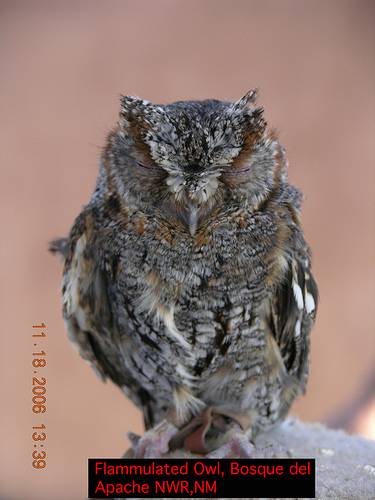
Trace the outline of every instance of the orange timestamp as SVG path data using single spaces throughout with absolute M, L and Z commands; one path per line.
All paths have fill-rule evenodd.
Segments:
M 40 376 L 45 373 L 40 372 L 46 365 L 46 353 L 43 349 L 39 351 L 39 346 L 44 343 L 43 341 L 46 337 L 46 333 L 43 331 L 33 330 L 34 347 L 33 351 L 38 351 L 33 353 L 32 365 L 34 369 L 32 380 L 32 412 L 37 414 L 46 412 L 46 377 Z M 46 427 L 43 423 L 41 425 L 33 427 L 32 438 L 35 450 L 32 453 L 32 466 L 37 469 L 43 469 L 46 465 L 46 452 L 44 449 L 44 442 L 47 436 L 45 431 Z M 45 329 L 46 325 L 43 323 L 40 325 L 34 325 L 33 328 L 38 328 Z

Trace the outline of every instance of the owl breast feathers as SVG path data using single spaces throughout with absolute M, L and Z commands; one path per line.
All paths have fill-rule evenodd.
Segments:
M 308 374 L 310 332 L 315 316 L 318 292 L 310 267 L 310 250 L 304 239 L 300 223 L 301 192 L 287 183 L 285 155 L 274 130 L 268 128 L 263 116 L 263 109 L 255 106 L 256 91 L 251 91 L 236 103 L 213 100 L 178 102 L 168 105 L 158 105 L 130 96 L 122 97 L 118 125 L 108 136 L 101 160 L 97 186 L 92 198 L 75 221 L 68 238 L 55 241 L 52 249 L 61 252 L 65 259 L 63 283 L 63 314 L 68 335 L 75 348 L 103 379 L 110 378 L 144 413 L 146 428 L 160 422 L 167 410 L 174 409 L 180 422 L 185 422 L 206 407 L 212 406 L 227 411 L 246 413 L 249 417 L 253 435 L 283 418 L 295 397 L 305 389 Z

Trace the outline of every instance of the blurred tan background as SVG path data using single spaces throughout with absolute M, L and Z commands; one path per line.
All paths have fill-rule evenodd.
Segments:
M 85 499 L 87 457 L 120 457 L 128 446 L 126 431 L 143 432 L 140 413 L 112 383 L 103 384 L 73 350 L 66 337 L 61 314 L 60 293 L 62 266 L 47 251 L 47 242 L 55 236 L 65 236 L 84 203 L 88 202 L 95 186 L 98 161 L 107 130 L 117 122 L 118 94 L 134 94 L 157 103 L 209 97 L 236 100 L 252 87 L 261 86 L 259 103 L 264 106 L 267 121 L 278 128 L 290 162 L 290 180 L 306 194 L 302 217 L 307 239 L 314 251 L 314 272 L 320 287 L 321 303 L 312 338 L 312 367 L 307 393 L 292 409 L 302 420 L 327 422 L 342 414 L 342 409 L 356 400 L 375 368 L 374 311 L 374 3 L 370 0 L 190 0 L 32 1 L 11 0 L 0 2 L 1 282 L 1 351 L 0 500 Z M 32 414 L 33 326 L 44 322 L 47 336 L 38 346 L 46 352 L 47 365 L 37 373 L 47 379 L 47 413 Z M 31 466 L 33 448 L 32 426 L 46 425 L 47 467 L 38 471 Z M 370 434 L 369 427 L 358 430 Z

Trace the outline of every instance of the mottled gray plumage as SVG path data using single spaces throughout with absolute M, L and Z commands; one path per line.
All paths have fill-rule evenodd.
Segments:
M 206 406 L 245 413 L 250 417 L 252 435 L 283 418 L 294 399 L 305 387 L 308 374 L 310 331 L 316 313 L 317 289 L 310 268 L 310 250 L 304 239 L 300 224 L 301 192 L 287 183 L 284 151 L 264 120 L 262 108 L 255 107 L 255 90 L 235 103 L 212 100 L 179 102 L 164 106 L 128 96 L 122 98 L 119 124 L 109 135 L 102 156 L 97 187 L 90 202 L 76 220 L 68 238 L 55 242 L 53 249 L 59 249 L 65 258 L 63 285 L 63 314 L 69 337 L 76 349 L 104 380 L 108 376 L 143 410 L 147 428 L 161 421 L 167 409 L 174 408 L 182 424 Z

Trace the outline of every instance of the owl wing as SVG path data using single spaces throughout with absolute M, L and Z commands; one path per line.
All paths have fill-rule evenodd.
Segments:
M 152 394 L 142 388 L 138 380 L 134 378 L 131 371 L 126 365 L 122 353 L 120 336 L 112 309 L 109 295 L 110 283 L 93 242 L 90 216 L 83 212 L 77 219 L 68 238 L 59 239 L 52 242 L 50 249 L 53 253 L 60 253 L 65 260 L 63 284 L 63 316 L 68 336 L 74 348 L 83 359 L 91 365 L 101 380 L 106 381 L 107 377 L 122 388 L 125 393 L 139 407 L 143 409 L 146 428 L 152 427 L 154 421 L 154 417 L 158 411 L 157 404 Z
M 300 390 L 304 391 L 307 380 L 309 359 L 310 331 L 315 318 L 318 299 L 318 289 L 310 268 L 308 259 L 292 258 L 287 272 L 284 279 L 277 287 L 270 319 L 270 328 L 278 345 L 283 362 L 289 376 L 298 383 Z

